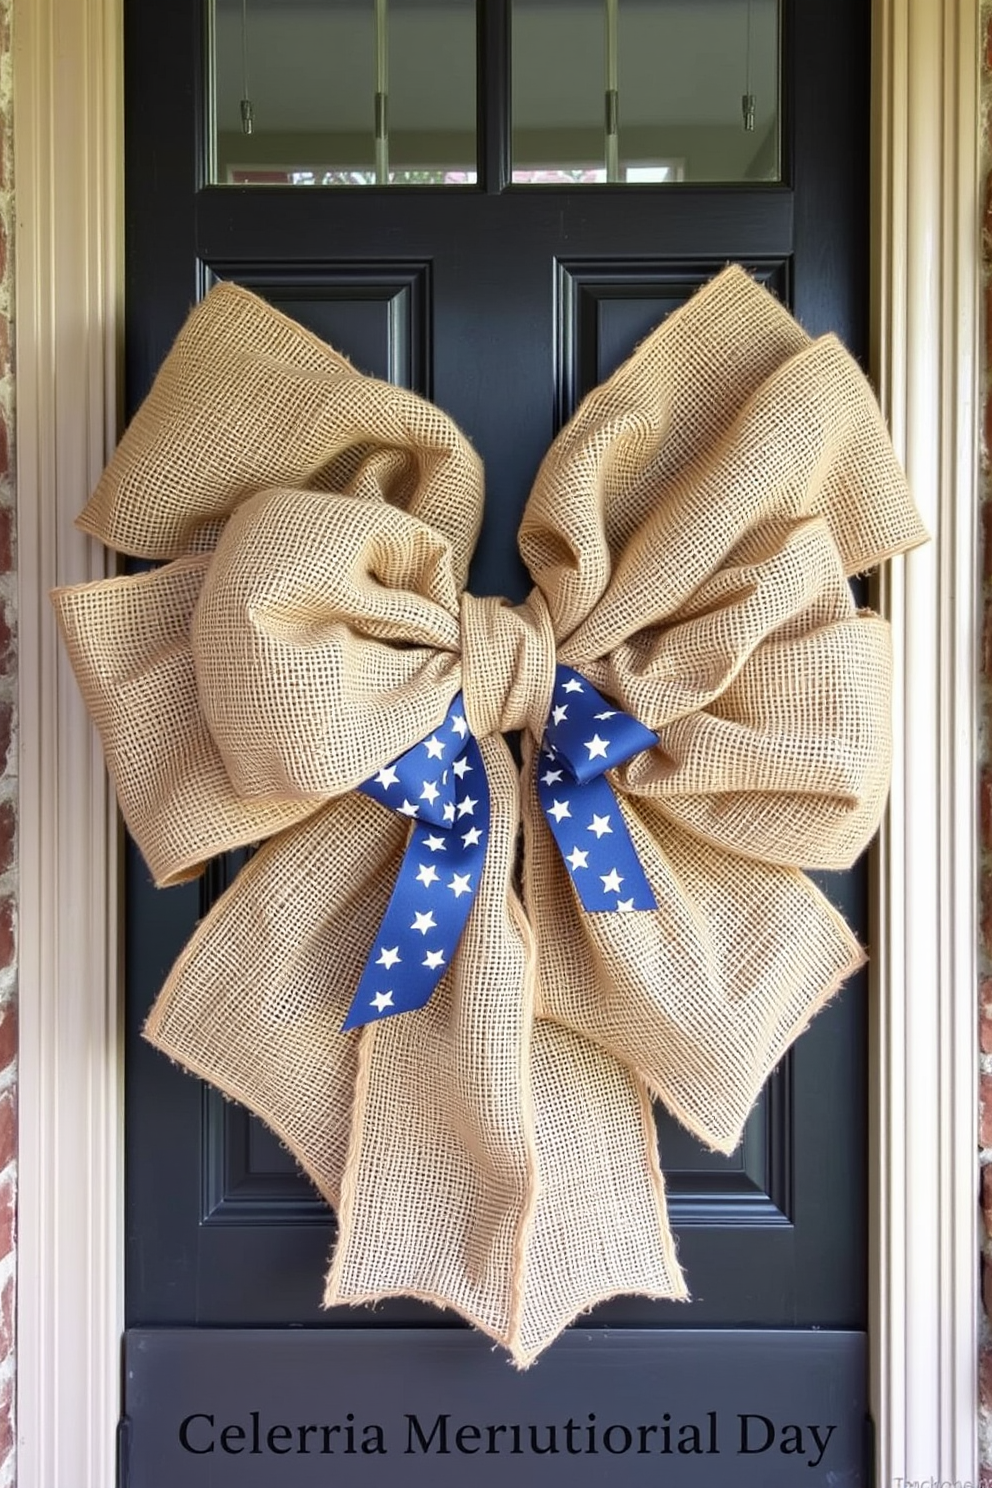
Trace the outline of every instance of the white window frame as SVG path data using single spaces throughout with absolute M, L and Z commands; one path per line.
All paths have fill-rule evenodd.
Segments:
M 872 1382 L 880 1486 L 906 1477 L 977 1480 L 976 938 L 977 512 L 979 38 L 978 0 L 874 0 L 874 367 L 885 409 L 935 543 L 889 566 L 879 600 L 892 621 L 896 663 L 894 784 L 874 871 L 871 1176 Z M 116 979 L 117 836 L 101 755 L 54 632 L 47 591 L 53 584 L 102 576 L 105 555 L 71 525 L 112 447 L 117 427 L 121 317 L 121 23 L 118 0 L 30 0 L 15 15 L 16 336 L 21 755 L 19 952 L 21 981 L 18 1398 L 19 1488 L 113 1488 L 122 1307 L 121 1056 Z

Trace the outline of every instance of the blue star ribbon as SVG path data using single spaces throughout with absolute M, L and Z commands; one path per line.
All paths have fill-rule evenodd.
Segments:
M 537 765 L 537 787 L 541 806 L 584 909 L 595 913 L 654 909 L 657 903 L 639 860 L 615 795 L 604 773 L 657 743 L 657 735 L 628 714 L 615 708 L 580 674 L 560 664 L 556 669 L 551 711 Z
M 424 1007 L 450 963 L 479 887 L 490 830 L 490 793 L 481 753 L 465 722 L 462 694 L 456 695 L 440 728 L 361 785 L 359 790 L 415 823 L 389 903 L 342 1028 L 350 1029 L 396 1013 Z
M 391 897 L 343 1026 L 345 1030 L 425 1006 L 451 962 L 480 885 L 490 827 L 490 794 L 481 752 L 466 723 L 461 693 L 456 695 L 440 728 L 360 785 L 359 790 L 413 822 L 413 829 Z M 612 912 L 655 908 L 656 903 L 605 772 L 657 742 L 656 735 L 627 714 L 612 707 L 580 673 L 559 664 L 556 669 L 552 709 L 537 762 L 539 799 L 558 847 L 586 911 Z

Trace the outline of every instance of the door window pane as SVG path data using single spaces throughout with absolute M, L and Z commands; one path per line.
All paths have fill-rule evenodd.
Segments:
M 779 0 L 512 0 L 513 181 L 522 184 L 625 182 L 632 184 L 690 181 L 767 181 L 780 179 L 779 112 Z
M 474 0 L 214 0 L 213 25 L 215 148 L 214 181 L 223 184 L 372 185 L 377 184 L 466 184 L 476 181 L 476 29 Z

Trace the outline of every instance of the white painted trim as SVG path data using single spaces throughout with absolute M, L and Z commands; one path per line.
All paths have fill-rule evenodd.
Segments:
M 978 721 L 977 631 L 977 397 L 980 385 L 978 268 L 979 0 L 875 0 L 875 55 L 873 312 L 875 364 L 882 402 L 933 543 L 891 566 L 881 580 L 881 603 L 892 621 L 895 658 L 895 768 L 889 812 L 879 842 L 874 956 L 872 1337 L 873 1405 L 879 1440 L 878 1485 L 909 1479 L 977 1481 L 977 1166 L 976 733 Z
M 976 1403 L 975 1032 L 975 826 L 974 822 L 977 308 L 977 0 L 876 0 L 875 358 L 883 400 L 936 544 L 891 567 L 880 597 L 894 624 L 896 769 L 891 807 L 878 851 L 873 1080 L 873 1392 L 879 1432 L 879 1488 L 901 1476 L 974 1480 Z M 34 0 L 17 8 L 15 32 L 17 231 L 17 412 L 22 760 L 20 950 L 21 974 L 19 1337 L 19 1488 L 112 1488 L 118 1404 L 122 1250 L 113 819 L 100 756 L 53 633 L 46 593 L 52 583 L 95 577 L 104 559 L 71 525 L 113 442 L 119 293 L 120 24 L 117 0 Z
M 116 439 L 117 332 L 120 318 L 120 16 L 117 0 L 29 0 L 15 16 L 16 341 L 20 714 L 20 983 L 18 1331 L 18 1488 L 111 1488 L 115 1480 L 115 1430 L 119 1411 L 123 1225 L 120 1198 L 120 1077 L 116 985 L 116 831 L 101 753 L 55 631 L 47 593 L 53 584 L 102 576 L 104 556 L 72 526 Z

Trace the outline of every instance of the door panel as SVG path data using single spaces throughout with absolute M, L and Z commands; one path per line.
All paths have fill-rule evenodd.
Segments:
M 234 278 L 335 347 L 349 346 L 349 357 L 364 371 L 427 396 L 430 379 L 431 275 L 429 262 L 395 262 L 322 265 L 311 274 L 239 273 L 235 266 L 217 262 L 212 268 L 211 281 Z
M 588 1333 L 578 1329 L 563 1339 L 541 1367 L 544 1399 L 534 1414 L 534 1374 L 514 1374 L 495 1357 L 484 1339 L 447 1331 L 418 1339 L 414 1357 L 409 1333 L 392 1330 L 379 1338 L 345 1329 L 324 1337 L 219 1330 L 208 1334 L 135 1330 L 128 1339 L 124 1363 L 133 1413 L 121 1446 L 130 1481 L 146 1488 L 273 1488 L 323 1488 L 328 1483 L 365 1488 L 503 1485 L 508 1478 L 549 1488 L 601 1488 L 603 1482 L 686 1488 L 793 1488 L 798 1482 L 850 1488 L 862 1481 L 867 1440 L 859 1414 L 868 1369 L 863 1336 L 809 1332 L 796 1341 L 773 1331 L 688 1334 L 679 1331 Z
M 415 1321 L 420 1326 L 458 1325 L 456 1319 L 411 1301 L 391 1300 L 371 1311 L 320 1308 L 321 1281 L 333 1235 L 333 1217 L 275 1140 L 247 1112 L 175 1069 L 139 1038 L 140 1023 L 181 946 L 211 901 L 207 884 L 155 891 L 134 848 L 128 844 L 126 883 L 130 924 L 150 930 L 129 940 L 125 964 L 129 1007 L 126 1145 L 128 1180 L 128 1324 L 276 1325 L 281 1323 L 375 1327 Z M 742 1146 L 728 1159 L 706 1151 L 664 1113 L 659 1113 L 659 1148 L 669 1196 L 669 1212 L 694 1300 L 690 1305 L 622 1298 L 594 1310 L 595 1324 L 687 1327 L 736 1326 L 863 1328 L 866 1316 L 864 1110 L 865 1072 L 865 977 L 860 974 L 814 1023 L 771 1078 L 747 1126 Z M 865 874 L 861 867 L 827 885 L 835 902 L 855 925 L 864 920 Z
M 521 598 L 529 586 L 514 546 L 520 514 L 541 456 L 579 401 L 649 330 L 729 259 L 743 262 L 793 308 L 812 333 L 833 329 L 861 354 L 866 300 L 868 13 L 866 0 L 795 0 L 784 5 L 783 183 L 775 186 L 507 188 L 508 20 L 504 0 L 480 3 L 480 188 L 320 190 L 205 186 L 204 19 L 196 0 L 154 8 L 127 0 L 127 397 L 133 412 L 191 304 L 213 279 L 233 279 L 257 291 L 371 372 L 436 399 L 469 435 L 487 464 L 486 512 L 470 582 L 473 591 Z M 247 1113 L 186 1077 L 140 1040 L 140 1025 L 173 959 L 237 867 L 234 859 L 214 866 L 201 883 L 156 893 L 131 844 L 127 849 L 127 1319 L 132 1328 L 189 1325 L 447 1328 L 458 1321 L 412 1301 L 389 1302 L 372 1312 L 320 1311 L 321 1281 L 333 1232 L 332 1217 L 277 1144 Z M 706 1152 L 661 1113 L 660 1148 L 682 1260 L 694 1299 L 689 1306 L 622 1298 L 592 1313 L 591 1327 L 864 1329 L 866 1316 L 865 1217 L 865 983 L 858 977 L 812 1027 L 768 1084 L 738 1152 L 727 1160 Z M 828 881 L 828 891 L 864 939 L 866 888 L 864 867 Z

